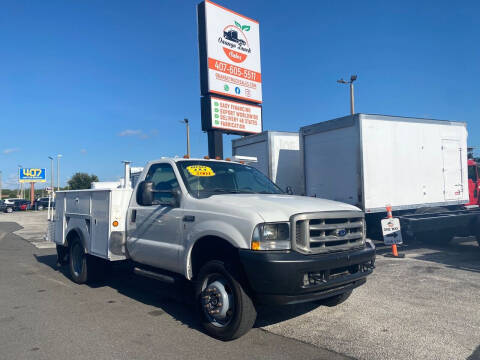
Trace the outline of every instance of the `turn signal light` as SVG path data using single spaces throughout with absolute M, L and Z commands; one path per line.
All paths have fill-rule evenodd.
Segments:
M 191 157 L 188 155 L 184 155 L 183 157 L 184 159 L 188 159 Z
M 118 221 L 114 220 L 116 221 L 113 221 L 112 225 L 115 227 L 117 227 L 119 225 Z
M 209 160 L 210 159 L 209 156 L 204 156 L 204 159 Z
M 260 242 L 256 241 L 252 241 L 251 245 L 251 249 L 254 250 L 260 250 Z
M 231 159 L 230 158 L 226 158 L 225 161 L 231 161 Z

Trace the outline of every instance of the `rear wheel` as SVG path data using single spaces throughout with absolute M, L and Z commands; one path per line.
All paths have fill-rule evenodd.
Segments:
M 93 278 L 94 272 L 94 265 L 95 259 L 91 256 L 86 253 L 84 248 L 81 242 L 77 237 L 71 243 L 69 247 L 69 262 L 70 274 L 73 281 L 79 284 L 85 283 Z
M 68 259 L 69 249 L 66 247 L 60 245 L 56 245 L 57 259 L 57 263 L 62 266 L 62 265 L 66 265 L 68 263 Z
M 44 209 L 43 205 L 38 205 L 37 210 L 41 211 L 42 210 Z
M 201 269 L 199 273 L 195 289 L 196 301 L 202 325 L 208 334 L 224 341 L 236 339 L 248 332 L 254 324 L 257 316 L 256 310 L 250 297 L 245 290 L 239 268 L 225 263 L 222 261 L 214 260 L 206 263 Z
M 14 210 L 10 207 L 7 207 L 6 210 L 7 213 L 12 213 L 13 211 Z
M 352 292 L 352 290 L 351 290 L 344 293 L 337 295 L 324 299 L 317 301 L 321 304 L 329 307 L 333 307 L 338 305 L 344 302 L 351 296 Z

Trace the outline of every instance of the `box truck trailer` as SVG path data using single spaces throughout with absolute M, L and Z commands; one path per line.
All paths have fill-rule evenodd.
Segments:
M 249 156 L 258 159 L 255 163 L 249 164 L 254 167 L 266 175 L 280 187 L 284 190 L 288 188 L 296 194 L 303 195 L 304 178 L 299 174 L 302 170 L 300 153 L 299 134 L 295 132 L 267 131 L 259 134 L 247 136 L 232 140 L 232 156 Z
M 203 327 L 211 335 L 224 340 L 234 339 L 246 333 L 255 323 L 257 303 L 282 305 L 318 301 L 333 306 L 346 300 L 355 288 L 362 285 L 374 268 L 375 250 L 373 243 L 365 237 L 364 213 L 353 205 L 322 199 L 288 195 L 255 168 L 237 162 L 202 159 L 164 158 L 147 163 L 134 183 L 129 181 L 131 173 L 126 161 L 123 185 L 85 190 L 57 191 L 57 205 L 49 236 L 57 245 L 58 262 L 69 266 L 71 279 L 77 283 L 85 283 L 100 273 L 107 262 L 128 261 L 134 266 L 134 273 L 167 282 L 191 281 L 195 289 L 195 300 Z
M 469 200 L 467 153 L 467 132 L 465 123 L 425 119 L 363 114 L 348 116 L 303 127 L 299 131 L 299 163 L 292 164 L 292 171 L 301 179 L 302 185 L 294 189 L 297 194 L 330 199 L 355 205 L 365 211 L 368 236 L 378 239 L 382 237 L 380 222 L 386 215 L 386 205 L 391 206 L 395 215 L 400 217 L 404 238 L 421 238 L 448 241 L 455 235 L 463 236 L 477 233 L 478 209 L 465 207 Z M 241 154 L 247 150 L 245 146 L 239 148 L 237 139 L 232 151 Z M 284 181 L 277 176 L 276 181 Z M 268 151 L 273 151 L 267 146 Z

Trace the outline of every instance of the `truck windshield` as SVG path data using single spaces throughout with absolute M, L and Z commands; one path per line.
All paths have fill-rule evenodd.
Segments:
M 245 165 L 234 163 L 211 161 L 202 161 L 187 160 L 176 162 L 184 182 L 190 194 L 198 199 L 220 194 L 246 194 L 250 193 L 273 194 L 283 194 L 281 189 L 255 168 Z

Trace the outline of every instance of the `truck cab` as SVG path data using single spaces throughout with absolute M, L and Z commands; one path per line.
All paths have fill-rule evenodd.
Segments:
M 259 171 L 250 166 L 230 161 L 199 159 L 166 158 L 150 162 L 145 167 L 134 189 L 100 189 L 57 193 L 56 232 L 54 238 L 59 246 L 59 259 L 64 259 L 68 252 L 72 279 L 79 284 L 88 281 L 95 268 L 88 268 L 93 257 L 100 257 L 106 260 L 129 260 L 138 274 L 165 280 L 186 279 L 194 284 L 196 302 L 203 326 L 208 333 L 225 341 L 241 336 L 253 326 L 256 316 L 256 304 L 293 304 L 302 302 L 321 301 L 331 305 L 336 305 L 346 300 L 355 288 L 363 284 L 374 267 L 375 251 L 373 243 L 365 237 L 364 213 L 352 205 L 324 199 L 288 195 Z M 104 233 L 97 232 L 97 224 L 103 224 Z M 77 228 L 87 229 L 78 233 Z M 129 195 L 129 202 L 123 201 Z
M 480 205 L 479 201 L 480 181 L 478 175 L 478 164 L 472 159 L 468 159 L 468 176 L 469 198 L 470 202 L 466 205 Z

